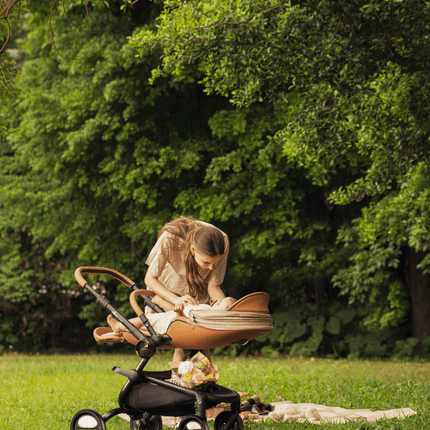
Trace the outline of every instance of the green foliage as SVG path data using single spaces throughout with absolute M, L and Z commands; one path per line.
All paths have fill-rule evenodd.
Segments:
M 70 289 L 65 284 L 58 281 L 72 271 L 67 260 L 57 255 L 50 259 L 44 257 L 44 243 L 32 243 L 27 234 L 21 231 L 7 233 L 2 236 L 0 243 L 1 266 L 0 275 L 0 293 L 3 299 L 0 304 L 0 350 L 5 351 L 10 349 L 31 352 L 35 352 L 42 349 L 47 350 L 51 348 L 81 348 L 89 345 L 89 338 L 81 340 L 81 336 L 90 335 L 90 331 L 84 329 L 83 325 L 76 317 L 75 308 L 85 300 L 78 289 L 77 285 Z
M 249 109 L 220 110 L 208 121 L 218 149 L 212 157 L 206 170 L 203 183 L 190 186 L 176 196 L 175 205 L 179 213 L 189 212 L 198 213 L 201 219 L 225 223 L 232 245 L 230 274 L 236 290 L 231 293 L 238 296 L 246 294 L 251 286 L 266 289 L 265 282 L 276 286 L 276 295 L 283 300 L 294 300 L 297 286 L 308 285 L 310 277 L 328 278 L 342 261 L 341 252 L 334 244 L 334 236 L 330 234 L 346 218 L 343 210 L 331 215 L 331 207 L 326 204 L 323 191 L 312 183 L 306 170 L 291 163 L 283 153 L 280 142 L 270 138 L 277 129 L 290 119 L 299 98 L 293 93 L 275 104 L 262 105 Z
M 333 198 L 340 203 L 370 195 L 378 195 L 391 187 L 393 180 L 401 178 L 411 166 L 429 155 L 426 147 L 428 123 L 427 75 L 430 62 L 428 47 L 425 43 L 428 27 L 415 24 L 430 14 L 430 6 L 417 0 L 406 2 L 375 0 L 368 2 L 309 1 L 296 3 L 262 0 L 249 2 L 218 0 L 210 3 L 194 1 L 187 2 L 169 1 L 159 19 L 157 30 L 146 29 L 134 35 L 130 42 L 141 52 L 158 46 L 163 50 L 162 66 L 153 70 L 153 80 L 167 71 L 178 75 L 186 64 L 198 62 L 206 73 L 202 80 L 207 92 L 228 96 L 236 106 L 247 106 L 262 100 L 276 100 L 292 87 L 296 88 L 304 99 L 292 122 L 279 131 L 278 136 L 288 147 L 293 143 L 302 157 L 314 156 L 324 166 L 339 166 L 347 162 L 358 167 L 357 161 L 364 162 L 365 170 L 360 169 L 360 178 L 345 191 L 341 189 Z
M 339 302 L 332 302 L 325 305 L 319 305 L 317 314 L 316 306 L 308 303 L 291 309 L 287 312 L 281 312 L 273 313 L 274 331 L 252 341 L 244 347 L 240 348 L 237 346 L 214 349 L 214 354 L 234 356 L 239 353 L 244 355 L 255 352 L 261 353 L 265 357 L 277 358 L 281 353 L 291 356 L 302 356 L 331 355 L 336 357 L 345 356 L 349 353 L 345 338 L 357 329 L 357 321 L 352 323 L 358 313 L 353 307 L 343 305 Z
M 427 353 L 426 357 L 430 357 L 429 352 L 430 337 L 421 342 L 412 336 L 404 339 L 405 331 L 397 328 L 374 331 L 370 331 L 364 326 L 360 317 L 360 308 L 338 302 L 332 302 L 318 307 L 318 317 L 316 317 L 316 305 L 307 304 L 294 308 L 287 312 L 273 313 L 272 317 L 274 322 L 274 331 L 252 341 L 241 347 L 237 345 L 226 347 L 217 348 L 212 351 L 215 356 L 225 356 L 234 357 L 238 355 L 247 356 L 260 355 L 267 358 L 277 358 L 286 353 L 290 357 L 312 357 L 321 356 L 357 358 L 388 358 L 393 361 L 400 360 L 411 360 L 414 356 L 414 349 L 418 344 Z
M 403 359 L 412 357 L 413 353 L 413 347 L 419 343 L 419 340 L 413 337 L 410 337 L 404 340 L 398 340 L 395 342 L 395 346 L 394 353 L 391 358 L 394 360 L 399 359 Z
M 327 201 L 327 185 L 321 177 L 317 185 L 318 168 L 310 174 L 305 166 L 290 161 L 280 140 L 274 138 L 277 131 L 291 121 L 301 99 L 296 93 L 286 93 L 278 101 L 238 110 L 217 97 L 207 98 L 196 81 L 202 76 L 200 68 L 191 67 L 175 77 L 164 76 L 152 87 L 147 80 L 160 52 L 144 51 L 139 59 L 125 39 L 109 32 L 119 25 L 126 35 L 136 28 L 153 29 L 159 5 L 136 4 L 131 12 L 120 13 L 120 2 L 110 4 L 106 32 L 98 34 L 72 30 L 61 11 L 56 9 L 51 22 L 58 52 L 50 52 L 51 36 L 43 20 L 47 12 L 43 5 L 35 5 L 34 13 L 25 21 L 28 32 L 22 44 L 28 58 L 17 84 L 20 92 L 14 108 L 14 124 L 21 132 L 8 140 L 8 149 L 1 161 L 0 191 L 2 195 L 0 225 L 4 231 L 21 229 L 27 233 L 29 244 L 43 243 L 42 259 L 66 259 L 68 270 L 56 274 L 56 283 L 73 292 L 76 284 L 71 276 L 75 267 L 86 264 L 111 267 L 128 275 L 142 286 L 145 270 L 144 262 L 163 223 L 179 215 L 188 214 L 215 224 L 228 233 L 232 244 L 228 272 L 224 286 L 227 294 L 238 297 L 253 291 L 272 291 L 273 304 L 282 307 L 297 300 L 303 302 L 314 298 L 313 278 L 326 282 L 342 264 L 343 250 L 335 245 L 335 230 L 349 217 L 343 209 L 335 213 Z M 112 301 L 128 315 L 126 292 L 105 280 L 97 278 L 106 288 Z M 87 32 L 94 29 L 80 3 L 69 3 L 68 15 Z M 77 313 L 90 326 L 102 323 L 106 316 L 85 301 Z M 90 8 L 92 16 L 98 23 L 107 13 L 107 8 Z M 67 53 L 64 46 L 79 48 Z M 84 59 L 69 62 L 65 57 Z M 336 178 L 346 173 L 340 170 Z
M 404 180 L 398 192 L 392 192 L 378 202 L 364 209 L 363 215 L 352 228 L 343 230 L 338 237 L 349 247 L 354 250 L 349 267 L 340 270 L 334 278 L 334 285 L 340 289 L 342 294 L 348 295 L 350 303 L 359 302 L 370 305 L 365 312 L 365 323 L 376 328 L 394 326 L 405 320 L 410 311 L 410 296 L 404 271 L 404 251 L 407 247 L 422 251 L 429 251 L 429 213 L 428 200 L 429 174 L 427 166 L 421 164 L 412 169 Z M 428 254 L 416 268 L 428 273 L 429 256 Z
M 237 1 L 216 0 L 209 3 L 194 1 L 184 2 L 166 1 L 157 29 L 143 29 L 130 39 L 140 56 L 149 49 L 162 49 L 161 65 L 153 70 L 151 82 L 155 83 L 165 74 L 180 75 L 189 64 L 196 64 L 205 73 L 201 80 L 207 93 L 227 97 L 233 105 L 248 110 L 269 103 L 276 105 L 295 95 L 295 101 L 289 103 L 288 121 L 276 125 L 276 130 L 269 134 L 268 144 L 281 150 L 289 165 L 303 168 L 302 175 L 314 186 L 324 190 L 324 204 L 346 205 L 360 200 L 365 207 L 362 218 L 350 211 L 348 220 L 357 219 L 352 226 L 337 220 L 333 232 L 340 230 L 337 247 L 331 244 L 327 259 L 322 251 L 327 243 L 320 238 L 317 246 L 301 246 L 299 264 L 285 265 L 273 275 L 290 283 L 301 282 L 300 269 L 310 268 L 317 279 L 319 267 L 326 277 L 331 263 L 334 284 L 351 302 L 365 304 L 359 313 L 371 331 L 406 324 L 411 315 L 408 279 L 409 272 L 422 269 L 428 274 L 429 254 L 415 267 L 408 267 L 408 253 L 428 250 L 428 182 L 430 105 L 428 101 L 430 54 L 426 40 L 428 25 L 417 25 L 430 15 L 430 5 L 416 0 L 405 2 L 379 0 L 365 1 L 315 1 L 301 2 L 255 1 L 248 3 Z M 223 167 L 240 172 L 243 153 L 236 159 L 223 159 Z M 244 124 L 243 114 L 233 115 L 234 125 L 230 129 L 230 137 L 240 132 Z M 312 223 L 312 232 L 308 237 L 317 238 L 316 224 Z M 312 348 L 319 342 L 316 334 L 310 342 Z M 303 201 L 293 207 L 300 215 Z M 328 224 L 321 222 L 321 231 L 328 232 Z M 305 232 L 292 223 L 294 231 Z M 245 275 L 252 276 L 252 271 L 248 269 Z
M 22 314 L 29 313 L 24 300 L 13 301 L 29 292 L 36 308 L 49 310 L 53 327 L 68 318 L 60 302 L 68 296 L 72 314 L 92 327 L 103 322 L 106 315 L 83 295 L 75 298 L 76 284 L 71 275 L 79 264 L 107 266 L 123 272 L 143 286 L 145 260 L 163 223 L 179 215 L 190 215 L 217 225 L 228 233 L 232 244 L 224 291 L 235 298 L 254 291 L 269 291 L 278 335 L 258 345 L 264 355 L 275 357 L 283 350 L 293 354 L 380 355 L 393 351 L 393 345 L 368 337 L 365 329 L 353 334 L 336 306 L 338 291 L 347 296 L 370 331 L 406 326 L 402 339 L 410 337 L 410 314 L 404 248 L 428 250 L 427 178 L 429 109 L 425 36 L 427 25 L 414 26 L 417 17 L 427 23 L 428 6 L 414 0 L 406 3 L 376 0 L 354 9 L 353 2 L 314 1 L 290 4 L 275 1 L 149 2 L 112 1 L 83 4 L 78 0 L 55 5 L 48 25 L 52 5 L 37 1 L 23 20 L 22 48 L 27 58 L 17 84 L 18 94 L 8 129 L 19 129 L 0 149 L 0 223 L 5 261 L 0 270 L 4 283 L 5 306 L 14 308 L 4 318 L 21 326 Z M 93 279 L 125 314 L 130 314 L 125 290 L 100 277 Z M 25 348 L 48 348 L 50 343 L 41 332 Z M 283 312 L 294 307 L 303 311 L 299 319 Z M 427 255 L 419 266 L 427 271 L 430 259 Z M 38 277 L 49 292 L 42 297 Z M 5 239 L 17 236 L 15 249 Z M 49 273 L 53 261 L 62 267 Z M 398 354 L 407 354 L 409 349 L 399 346 Z M 34 330 L 42 329 L 35 319 Z M 381 40 L 393 45 L 389 50 Z
M 358 227 L 361 243 L 373 243 L 383 240 L 397 247 L 406 245 L 418 251 L 426 251 L 430 249 L 430 214 L 428 204 L 429 199 L 430 173 L 427 165 L 420 163 L 414 168 L 410 170 L 400 185 L 399 193 L 391 193 L 377 203 L 365 209 Z M 428 263 L 424 262 L 419 268 L 425 269 Z
M 156 237 L 156 232 L 169 215 L 169 199 L 163 199 L 172 182 L 162 180 L 159 187 L 144 182 L 151 176 L 155 185 L 158 177 L 163 177 L 165 164 L 175 167 L 174 180 L 181 176 L 184 183 L 191 179 L 185 173 L 193 169 L 194 163 L 184 162 L 180 168 L 175 162 L 184 155 L 162 145 L 171 139 L 172 148 L 178 147 L 187 133 L 175 111 L 183 111 L 183 120 L 189 111 L 176 103 L 178 93 L 183 94 L 178 85 L 166 83 L 155 91 L 140 83 L 148 63 L 136 59 L 125 38 L 108 32 L 96 36 L 75 29 L 74 38 L 70 39 L 70 22 L 56 9 L 52 19 L 57 49 L 72 44 L 81 47 L 74 54 L 78 58 L 86 56 L 101 40 L 104 46 L 85 60 L 71 63 L 50 50 L 50 32 L 45 19 L 50 10 L 42 4 L 34 4 L 34 12 L 24 20 L 28 33 L 22 45 L 28 57 L 17 83 L 19 94 L 13 109 L 15 126 L 19 127 L 20 133 L 10 137 L 6 145 L 2 147 L 0 163 L 0 189 L 1 195 L 0 228 L 2 232 L 3 262 L 0 271 L 3 277 L 4 317 L 15 324 L 20 335 L 27 331 L 22 322 L 23 315 L 32 327 L 26 342 L 13 346 L 25 350 L 44 349 L 59 346 L 59 327 L 71 322 L 70 311 L 76 319 L 83 306 L 82 316 L 87 308 L 84 297 L 74 300 L 77 285 L 72 273 L 78 265 L 103 265 L 123 271 L 142 285 L 144 258 Z M 117 19 L 114 14 L 106 25 L 107 31 L 117 27 L 126 32 L 145 20 L 151 21 L 150 12 L 157 9 L 144 6 Z M 70 3 L 69 16 L 86 31 L 89 24 L 84 6 Z M 120 306 L 128 297 L 111 284 L 104 285 Z M 5 239 L 16 234 L 24 235 L 25 251 L 20 242 L 12 250 Z M 93 313 L 91 323 L 99 325 L 106 317 L 101 312 Z M 104 11 L 90 9 L 93 19 L 100 21 L 105 18 Z M 168 108 L 172 110 L 172 120 L 168 128 L 164 119 Z M 32 302 L 25 302 L 14 297 L 27 297 L 27 290 Z M 53 261 L 61 270 L 49 271 Z M 69 310 L 64 312 L 62 301 L 68 302 Z M 44 284 L 47 290 L 43 295 L 39 292 Z M 78 319 L 76 331 L 83 323 Z M 28 271 L 22 261 L 28 261 Z M 164 209 L 166 216 L 159 218 Z M 154 209 L 157 199 L 161 203 Z M 109 10 L 120 6 L 119 2 Z

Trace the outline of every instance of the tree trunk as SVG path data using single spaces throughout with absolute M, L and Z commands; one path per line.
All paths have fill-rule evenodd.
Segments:
M 428 274 L 424 274 L 421 269 L 417 269 L 417 266 L 422 260 L 427 253 L 420 251 L 418 252 L 412 248 L 410 248 L 409 255 L 410 279 L 410 286 L 412 307 L 413 329 L 413 336 L 417 338 L 421 341 L 425 338 L 430 335 L 430 277 Z

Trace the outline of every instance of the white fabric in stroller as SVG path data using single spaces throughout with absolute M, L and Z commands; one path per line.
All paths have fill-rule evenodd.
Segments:
M 154 329 L 158 334 L 165 334 L 170 324 L 178 314 L 174 310 L 160 313 L 148 313 L 145 315 Z M 197 305 L 186 305 L 182 311 L 187 318 L 190 318 L 190 312 L 197 309 L 206 311 L 211 309 L 210 305 L 204 304 L 199 304 Z

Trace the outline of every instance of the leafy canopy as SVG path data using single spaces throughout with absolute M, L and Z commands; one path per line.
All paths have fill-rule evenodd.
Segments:
M 288 125 L 277 133 L 289 156 L 332 167 L 348 164 L 357 166 L 357 160 L 367 160 L 354 183 L 332 195 L 334 201 L 341 204 L 370 195 L 379 195 L 391 187 L 418 162 L 429 159 L 428 133 L 429 113 L 427 74 L 430 66 L 428 35 L 430 23 L 430 3 L 418 0 L 404 1 L 384 0 L 362 1 L 276 1 L 215 0 L 210 2 L 167 0 L 156 31 L 147 29 L 134 35 L 130 42 L 139 50 L 158 47 L 162 49 L 162 65 L 154 70 L 152 81 L 168 71 L 176 75 L 189 63 L 198 62 L 204 71 L 203 83 L 207 92 L 227 96 L 236 106 L 248 106 L 254 102 L 277 99 L 285 92 L 295 88 L 304 100 Z

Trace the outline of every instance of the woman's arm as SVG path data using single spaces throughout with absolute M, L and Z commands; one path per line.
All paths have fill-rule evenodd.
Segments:
M 173 305 L 172 308 L 173 310 L 173 306 L 177 306 L 183 304 L 190 304 L 197 305 L 198 303 L 193 297 L 188 294 L 180 297 L 170 291 L 148 270 L 145 277 L 145 281 L 144 281 L 148 288 L 152 290 L 158 297 L 167 302 Z M 171 310 L 167 308 L 160 303 L 155 303 L 160 305 L 164 310 Z
M 209 284 L 208 287 L 208 292 L 209 296 L 214 302 L 216 301 L 220 302 L 226 297 L 224 293 L 219 285 L 215 285 Z

